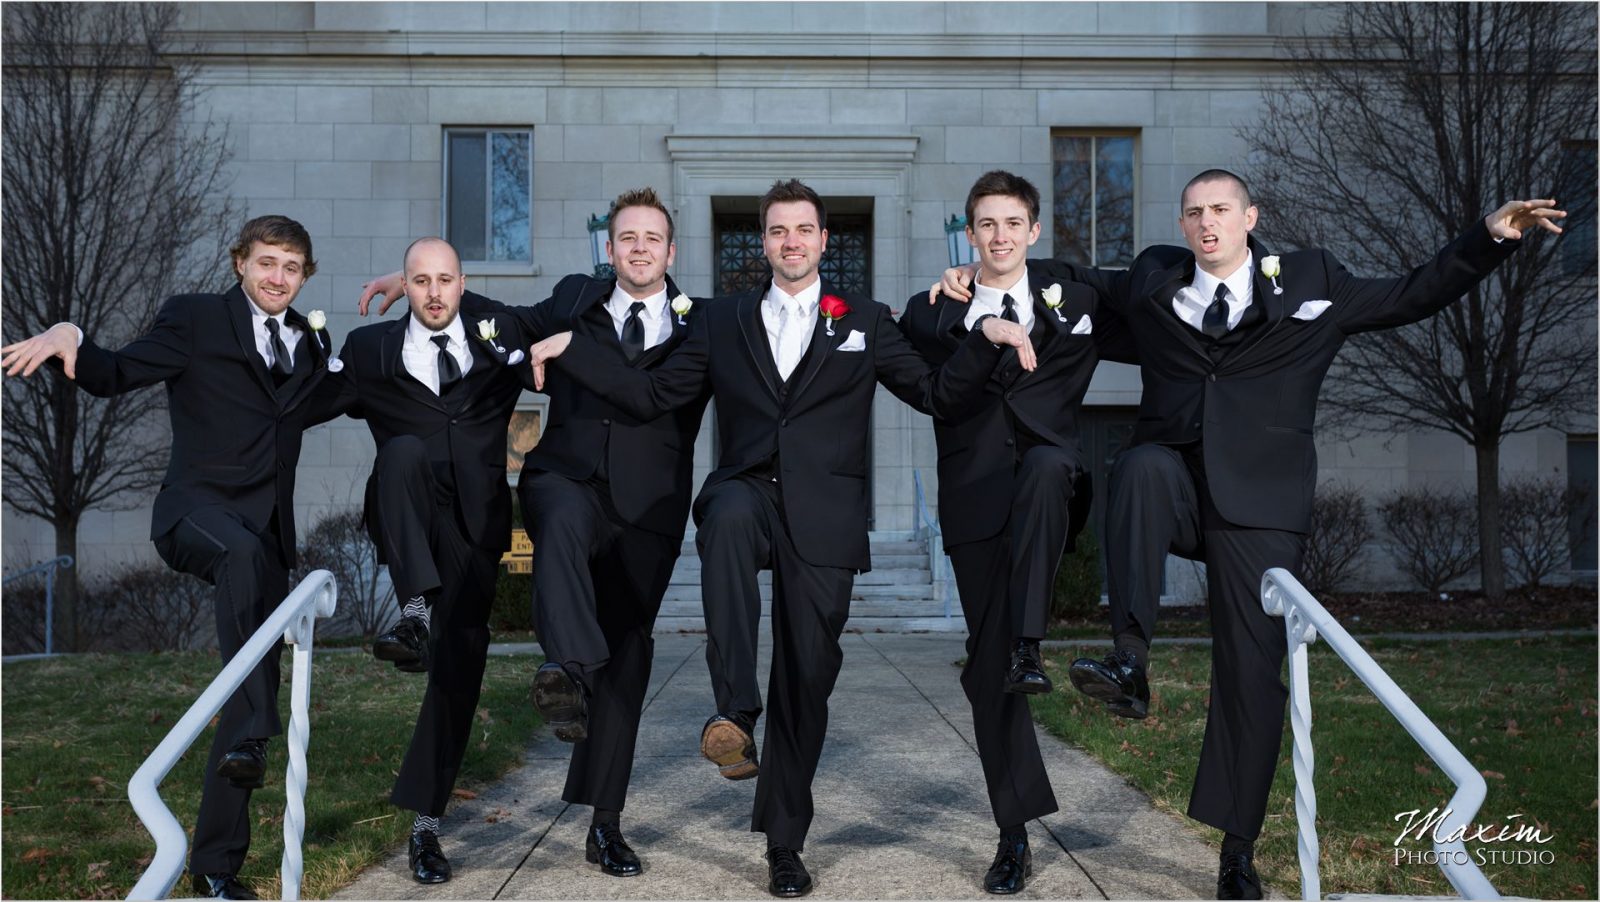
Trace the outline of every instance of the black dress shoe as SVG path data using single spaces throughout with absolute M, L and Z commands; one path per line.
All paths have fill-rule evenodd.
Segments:
M 1038 641 L 1022 639 L 1017 641 L 1012 653 L 1005 691 L 1024 694 L 1047 694 L 1053 690 L 1053 683 L 1045 673 L 1041 661 Z
M 409 844 L 409 863 L 413 878 L 420 884 L 436 884 L 446 882 L 451 879 L 452 874 L 451 865 L 443 853 L 436 832 L 428 830 L 412 832 Z
M 419 617 L 403 617 L 392 629 L 378 636 L 373 643 L 373 655 L 380 660 L 394 662 L 397 669 L 406 672 L 425 672 L 428 668 L 429 629 Z
M 996 855 L 984 878 L 984 891 L 993 894 L 1014 894 L 1024 889 L 1027 879 L 1031 878 L 1031 852 L 1027 839 L 1016 842 L 1001 839 Z
M 731 715 L 718 714 L 708 720 L 702 731 L 701 750 L 704 757 L 718 765 L 722 776 L 731 780 L 742 780 L 757 776 L 759 772 L 756 749 L 753 738 L 753 725 L 742 715 L 736 713 Z
M 265 739 L 247 739 L 240 742 L 222 756 L 216 768 L 217 776 L 227 779 L 235 788 L 248 789 L 258 789 L 263 787 L 265 770 Z
M 1217 900 L 1262 900 L 1262 892 L 1259 878 L 1253 866 L 1252 855 L 1247 853 L 1222 853 L 1217 884 Z
M 584 689 L 580 682 L 560 664 L 546 663 L 537 670 L 533 684 L 533 704 L 545 721 L 550 724 L 556 737 L 564 741 L 576 743 L 587 738 L 587 709 Z
M 627 877 L 639 875 L 643 871 L 640 860 L 624 839 L 619 826 L 607 823 L 590 826 L 586 839 L 586 861 L 599 865 L 602 872 L 612 876 Z
M 227 873 L 194 874 L 192 882 L 194 891 L 200 898 L 214 898 L 236 900 L 255 900 L 259 898 L 239 880 L 235 874 Z
M 770 847 L 766 854 L 769 867 L 769 894 L 778 897 L 799 897 L 808 894 L 813 888 L 812 879 L 796 851 L 782 847 Z
M 1112 713 L 1122 717 L 1142 719 L 1148 714 L 1149 690 L 1145 670 L 1130 651 L 1114 651 L 1102 661 L 1086 658 L 1075 659 L 1069 670 L 1070 679 L 1077 689 L 1090 697 L 1103 702 Z

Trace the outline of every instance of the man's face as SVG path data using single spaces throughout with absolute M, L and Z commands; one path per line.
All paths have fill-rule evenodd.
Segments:
M 606 251 L 620 284 L 627 293 L 639 297 L 647 297 L 663 289 L 665 273 L 675 259 L 675 245 L 668 240 L 668 223 L 665 215 L 654 207 L 632 206 L 617 211 L 612 226 L 612 238 L 607 242 Z
M 269 315 L 277 315 L 289 307 L 303 286 L 306 278 L 304 271 L 305 259 L 304 254 L 278 246 L 258 241 L 253 243 L 244 259 L 235 259 L 234 264 L 244 292 L 258 307 Z
M 1008 195 L 988 195 L 978 199 L 974 206 L 973 220 L 967 229 L 968 240 L 976 249 L 981 261 L 983 278 L 1010 284 L 1025 264 L 1027 249 L 1038 241 L 1041 229 L 1040 222 L 1030 220 L 1030 209 L 1020 198 Z
M 764 237 L 764 251 L 775 277 L 781 284 L 798 288 L 807 286 L 816 272 L 827 240 L 827 232 L 820 227 L 818 212 L 810 201 L 774 202 L 767 210 Z
M 1183 196 L 1181 203 L 1180 225 L 1188 245 L 1194 254 L 1199 267 L 1218 277 L 1227 277 L 1242 264 L 1247 252 L 1247 239 L 1257 220 L 1257 209 L 1252 205 L 1247 205 L 1238 184 L 1228 179 L 1215 179 L 1190 186 Z
M 412 248 L 405 261 L 405 287 L 412 315 L 430 330 L 437 331 L 444 329 L 456 318 L 465 284 L 457 254 L 450 245 L 442 241 L 427 241 Z

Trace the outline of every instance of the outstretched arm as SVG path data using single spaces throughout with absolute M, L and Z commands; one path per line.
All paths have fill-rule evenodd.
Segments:
M 709 332 L 705 315 L 694 322 L 686 339 L 652 370 L 642 371 L 625 365 L 598 343 L 581 334 L 562 332 L 536 343 L 530 350 L 530 363 L 537 388 L 542 391 L 547 367 L 555 365 L 567 376 L 585 388 L 605 398 L 637 419 L 649 420 L 690 403 L 700 397 L 708 380 L 709 354 Z
M 4 368 L 6 376 L 31 376 L 39 367 L 52 358 L 59 358 L 64 373 L 70 380 L 76 377 L 76 361 L 82 336 L 77 327 L 69 323 L 60 323 L 41 333 L 0 349 L 0 368 Z
M 876 340 L 877 379 L 895 395 L 918 411 L 943 419 L 961 419 L 981 402 L 989 376 L 1004 357 L 1006 347 L 1017 348 L 1019 364 L 1031 371 L 1038 363 L 1028 334 L 1017 324 L 991 316 L 983 318 L 981 328 L 973 330 L 954 353 L 942 365 L 933 366 L 917 352 L 911 343 L 889 317 L 883 316 L 878 324 Z
M 108 397 L 158 383 L 181 374 L 188 365 L 193 341 L 188 300 L 179 295 L 164 302 L 150 331 L 115 352 L 101 348 L 86 336 L 79 342 L 79 330 L 71 324 L 58 324 L 40 335 L 0 350 L 8 375 L 29 375 L 45 362 L 61 366 L 65 375 L 75 380 L 81 389 L 99 397 Z

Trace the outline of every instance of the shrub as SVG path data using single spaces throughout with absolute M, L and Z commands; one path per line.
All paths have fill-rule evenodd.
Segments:
M 1311 529 L 1299 575 L 1302 582 L 1311 593 L 1319 596 L 1337 590 L 1350 576 L 1372 534 L 1366 501 L 1360 492 L 1351 486 L 1335 484 L 1319 487 L 1314 498 Z
M 1071 618 L 1076 619 L 1090 618 L 1098 614 L 1102 593 L 1100 562 L 1100 547 L 1094 531 L 1087 527 L 1076 538 L 1075 550 L 1063 556 L 1057 569 L 1051 603 L 1051 615 L 1053 619 Z
M 300 550 L 298 571 L 294 583 L 313 570 L 326 569 L 336 578 L 338 589 L 338 608 L 332 626 L 367 637 L 374 637 L 399 614 L 393 588 L 377 561 L 377 551 L 367 532 L 359 509 L 352 508 L 323 517 L 308 533 Z M 343 633 L 330 631 L 335 636 Z
M 496 585 L 495 596 L 490 615 L 490 627 L 495 630 L 529 630 L 533 629 L 531 599 L 532 583 L 531 574 L 514 574 L 501 570 Z
M 1463 491 L 1421 487 L 1401 490 L 1388 494 L 1377 509 L 1390 538 L 1398 568 L 1424 589 L 1436 595 L 1449 582 L 1469 573 L 1476 567 L 1479 555 L 1475 498 Z
M 1525 477 L 1506 481 L 1501 490 L 1501 513 L 1502 537 L 1510 571 L 1522 583 L 1537 589 L 1549 577 L 1567 568 L 1570 561 L 1570 529 L 1575 516 L 1592 516 L 1592 511 L 1586 510 L 1581 492 L 1566 485 L 1565 481 L 1556 477 Z
M 133 650 L 164 651 L 185 651 L 214 645 L 215 589 L 199 578 L 172 570 L 160 563 L 123 566 L 107 581 L 86 588 L 85 595 L 93 599 L 92 606 L 106 610 L 119 627 L 118 633 Z

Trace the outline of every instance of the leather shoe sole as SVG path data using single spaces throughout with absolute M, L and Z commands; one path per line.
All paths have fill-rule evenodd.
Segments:
M 985 882 L 984 888 L 987 893 L 998 895 L 1009 895 L 1018 893 L 1025 888 L 1027 880 L 1031 880 L 1033 875 L 1031 863 L 1023 868 L 1023 880 L 1012 886 L 1002 882 Z
M 1048 694 L 1053 691 L 1053 683 L 1043 674 L 1035 675 L 1031 674 L 1020 679 L 1009 680 L 1004 691 L 1019 694 L 1031 695 L 1040 694 Z
M 753 746 L 752 738 L 731 721 L 719 720 L 708 725 L 702 736 L 701 749 L 703 756 L 719 766 L 721 775 L 730 780 L 743 780 L 757 776 L 759 772 L 758 764 L 749 753 Z
M 1076 689 L 1091 698 L 1104 703 L 1109 711 L 1118 716 L 1133 719 L 1145 719 L 1148 711 L 1148 702 L 1128 694 L 1119 683 L 1098 670 L 1074 662 L 1069 672 L 1070 680 Z
M 539 668 L 533 682 L 533 703 L 543 718 L 551 725 L 554 735 L 562 741 L 577 743 L 587 738 L 587 720 L 582 689 L 560 665 L 547 663 Z
M 601 872 L 611 876 L 622 877 L 631 877 L 641 875 L 643 866 L 639 864 L 616 864 L 603 862 L 599 850 L 594 847 L 590 847 L 585 854 L 586 861 L 591 864 L 599 865 Z
M 260 789 L 264 787 L 264 775 L 265 771 L 264 760 L 256 756 L 238 752 L 230 752 L 225 754 L 216 769 L 217 776 L 224 778 L 235 788 L 244 789 Z

